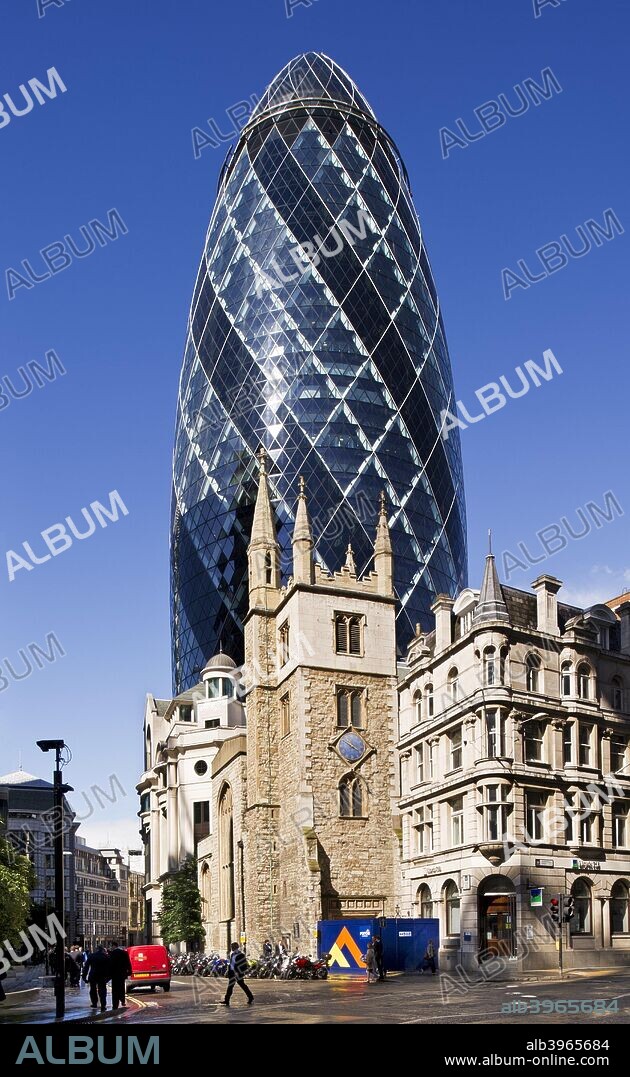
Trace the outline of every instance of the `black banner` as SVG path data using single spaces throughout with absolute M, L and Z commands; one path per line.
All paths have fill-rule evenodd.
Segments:
M 618 1073 L 626 1054 L 621 1054 L 628 1029 L 621 1024 L 574 1025 L 481 1025 L 438 1026 L 427 1023 L 398 1025 L 379 1040 L 384 1049 L 393 1034 L 399 1042 L 408 1033 L 410 1050 L 419 1050 L 418 1059 L 433 1072 L 455 1074 L 491 1068 L 506 1073 L 544 1069 L 590 1069 Z M 232 1026 L 249 1027 L 256 1038 L 275 1024 L 266 1019 L 260 1024 L 249 1011 L 246 1018 L 237 1017 L 218 1023 L 152 1025 L 73 1023 L 62 1026 L 48 1025 L 3 1025 L 1 1034 L 3 1064 L 27 1069 L 44 1065 L 163 1066 L 180 1059 L 183 1046 L 186 1059 L 202 1058 L 212 1041 L 213 1051 L 226 1049 L 234 1042 Z M 326 1036 L 356 1032 L 357 1023 L 334 1025 L 322 1021 L 327 1027 Z

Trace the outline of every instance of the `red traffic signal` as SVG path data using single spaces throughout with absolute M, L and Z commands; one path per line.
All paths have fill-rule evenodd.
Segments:
M 550 908 L 552 919 L 554 923 L 560 923 L 561 914 L 560 903 L 561 905 L 560 898 L 556 897 L 551 899 L 550 904 Z

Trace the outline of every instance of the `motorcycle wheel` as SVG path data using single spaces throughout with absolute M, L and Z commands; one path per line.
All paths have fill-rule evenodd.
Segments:
M 323 968 L 318 970 L 316 975 L 318 979 L 322 979 L 323 980 L 327 979 L 328 975 L 328 970 L 327 968 Z

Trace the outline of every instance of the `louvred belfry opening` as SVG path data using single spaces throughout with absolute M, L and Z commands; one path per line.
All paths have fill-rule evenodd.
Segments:
M 338 653 L 346 653 L 348 649 L 348 636 L 347 621 L 345 617 L 338 617 L 336 620 L 336 648 Z
M 382 490 L 386 493 L 398 601 L 398 639 L 405 646 L 417 622 L 429 627 L 431 602 L 437 593 L 454 594 L 466 584 L 465 506 L 458 430 L 441 437 L 440 414 L 455 407 L 450 364 L 438 298 L 404 168 L 398 150 L 349 76 L 330 57 L 308 52 L 292 60 L 269 85 L 223 169 L 193 295 L 179 393 L 175 444 L 171 560 L 174 689 L 185 690 L 221 643 L 237 658 L 243 657 L 242 621 L 247 605 L 247 549 L 258 479 L 252 461 L 261 444 L 268 452 L 268 476 L 285 579 L 290 570 L 291 535 L 301 475 L 309 490 L 315 557 L 328 569 L 338 568 L 339 552 L 350 540 L 359 576 L 371 566 L 374 517 Z

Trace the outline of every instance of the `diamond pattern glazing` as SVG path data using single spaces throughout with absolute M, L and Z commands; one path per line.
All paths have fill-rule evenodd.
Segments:
M 247 548 L 257 482 L 254 454 L 262 443 L 270 455 L 270 484 L 275 500 L 284 576 L 290 573 L 291 533 L 300 474 L 306 478 L 317 559 L 331 571 L 340 566 L 347 541 L 352 542 L 359 571 L 369 567 L 379 492 L 386 491 L 394 552 L 400 644 L 405 645 L 417 621 L 426 625 L 435 593 L 454 593 L 466 584 L 465 509 L 459 431 L 440 436 L 440 412 L 454 408 L 451 368 L 437 295 L 403 164 L 395 146 L 352 81 L 330 58 L 309 52 L 290 62 L 271 83 L 224 166 L 192 300 L 179 392 L 173 467 L 171 578 L 174 690 L 184 691 L 220 645 L 238 661 L 242 656 L 242 619 L 247 607 Z

